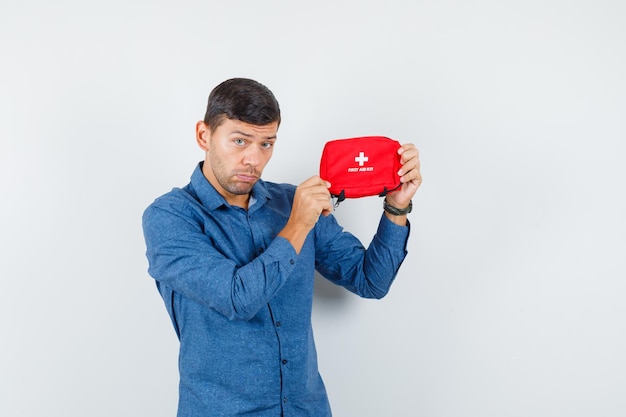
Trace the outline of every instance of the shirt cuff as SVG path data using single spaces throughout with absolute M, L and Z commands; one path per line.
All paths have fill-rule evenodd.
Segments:
M 270 256 L 276 260 L 285 268 L 290 272 L 295 268 L 296 261 L 298 256 L 292 244 L 288 240 L 280 236 L 275 238 L 273 242 L 267 248 L 264 253 Z

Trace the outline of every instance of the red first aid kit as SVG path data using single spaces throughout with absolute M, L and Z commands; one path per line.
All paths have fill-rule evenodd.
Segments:
M 331 183 L 329 190 L 332 196 L 337 198 L 337 204 L 347 198 L 356 198 L 375 195 L 384 196 L 400 187 L 400 178 L 397 173 L 401 167 L 401 161 L 400 156 L 397 152 L 401 145 L 398 141 L 382 136 L 369 136 L 332 140 L 327 142 L 324 147 L 320 163 L 320 177 Z

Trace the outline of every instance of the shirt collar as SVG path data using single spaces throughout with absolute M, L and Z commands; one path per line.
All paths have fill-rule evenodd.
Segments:
M 200 161 L 191 175 L 191 186 L 200 201 L 209 210 L 213 210 L 223 205 L 230 206 L 223 197 L 206 178 L 201 170 L 204 162 Z M 260 179 L 255 183 L 251 192 L 250 199 L 249 211 L 253 211 L 262 206 L 266 200 L 270 198 L 270 194 L 264 181 Z

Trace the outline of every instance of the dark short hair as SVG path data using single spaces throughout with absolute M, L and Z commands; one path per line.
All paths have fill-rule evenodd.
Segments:
M 261 126 L 276 122 L 280 123 L 280 110 L 278 102 L 272 92 L 265 86 L 256 81 L 245 78 L 232 78 L 221 83 L 212 90 L 209 96 L 204 122 L 214 131 L 226 118 L 236 120 L 255 125 Z

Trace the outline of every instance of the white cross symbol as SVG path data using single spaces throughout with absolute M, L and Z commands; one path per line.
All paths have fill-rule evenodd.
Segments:
M 359 162 L 359 166 L 363 166 L 365 161 L 366 162 L 367 162 L 369 158 L 364 155 L 364 152 L 360 152 L 358 157 L 355 157 L 355 162 Z

